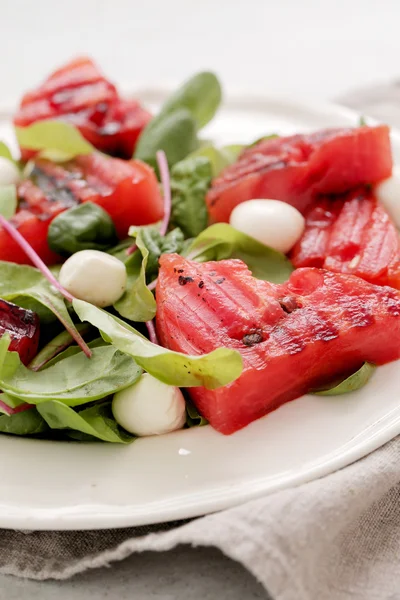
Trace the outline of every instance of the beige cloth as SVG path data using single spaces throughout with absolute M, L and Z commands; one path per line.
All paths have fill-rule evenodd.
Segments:
M 0 572 L 37 579 L 63 579 L 91 568 L 98 568 L 123 559 L 135 552 L 168 550 L 180 544 L 218 547 L 228 556 L 244 565 L 265 587 L 274 600 L 400 600 L 400 437 L 367 457 L 340 471 L 319 480 L 274 494 L 235 508 L 188 522 L 171 523 L 159 526 L 92 532 L 37 532 L 29 534 L 3 530 L 0 535 Z M 382 104 L 375 92 L 365 92 L 368 111 L 361 107 L 361 112 L 382 118 Z M 399 109 L 395 111 L 391 104 L 390 121 L 400 124 L 400 94 L 399 90 Z M 352 95 L 347 103 L 360 107 L 359 96 Z M 381 88 L 387 98 L 394 87 Z

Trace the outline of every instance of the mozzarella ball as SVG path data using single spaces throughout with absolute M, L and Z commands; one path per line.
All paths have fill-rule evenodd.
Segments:
M 15 163 L 4 157 L 0 157 L 0 186 L 4 186 L 18 183 L 20 179 L 20 174 L 19 170 L 15 164 Z
M 180 389 L 164 383 L 145 372 L 135 384 L 115 394 L 112 403 L 112 410 L 114 417 L 119 424 L 130 433 L 140 436 L 161 435 L 182 428 L 186 420 L 185 400 Z
M 230 218 L 230 225 L 236 229 L 252 237 L 267 246 L 286 254 L 302 236 L 305 226 L 305 220 L 299 211 L 290 205 L 282 201 L 265 199 L 254 199 L 244 202 L 236 206 L 232 212 Z
M 125 266 L 121 261 L 114 257 L 101 251 L 93 250 L 83 250 L 74 254 L 62 265 L 59 276 L 59 281 L 62 286 L 75 297 L 93 304 L 99 307 L 106 307 L 112 305 L 122 296 L 125 291 L 127 282 L 127 275 Z
M 391 177 L 383 181 L 376 186 L 375 191 L 377 200 L 383 205 L 395 223 L 396 227 L 400 229 L 400 168 L 395 166 Z

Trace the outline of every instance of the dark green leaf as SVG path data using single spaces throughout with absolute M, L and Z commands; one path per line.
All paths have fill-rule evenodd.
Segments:
M 196 121 L 199 130 L 212 120 L 222 100 L 222 93 L 221 86 L 218 79 L 214 73 L 210 72 L 200 72 L 189 79 L 170 96 L 164 104 L 158 117 L 163 117 L 182 108 L 188 109 Z
M 172 168 L 171 175 L 171 183 L 172 205 L 171 222 L 182 230 L 186 237 L 193 237 L 197 235 L 207 226 L 208 216 L 205 197 L 210 185 L 212 176 L 212 172 L 210 160 L 203 156 L 197 156 L 193 157 L 189 157 L 178 163 Z
M 196 121 L 191 114 L 186 108 L 181 108 L 161 118 L 157 117 L 150 122 L 141 135 L 137 144 L 135 154 L 135 158 L 142 160 L 156 168 L 156 152 L 162 149 L 165 153 L 169 164 L 171 166 L 183 159 L 198 146 Z
M 372 376 L 376 368 L 376 366 L 370 363 L 364 363 L 362 367 L 352 375 L 341 381 L 333 384 L 333 387 L 315 392 L 316 395 L 325 396 L 333 396 L 345 394 L 360 389 L 366 385 Z
M 61 213 L 53 219 L 49 227 L 48 234 L 48 242 L 51 249 L 55 252 L 63 256 L 69 256 L 79 251 L 87 249 L 91 249 L 103 251 L 117 243 L 117 237 L 113 221 L 106 211 L 99 206 L 90 202 L 86 202 Z
M 119 427 L 112 415 L 111 406 L 111 401 L 104 402 L 79 411 L 76 411 L 63 403 L 58 401 L 49 401 L 38 405 L 37 410 L 43 418 L 52 429 L 70 429 L 106 442 L 117 443 L 131 443 L 135 438 Z M 72 436 L 79 439 L 85 439 L 81 436 Z
M 187 426 L 191 428 L 196 427 L 207 425 L 208 423 L 207 419 L 206 419 L 198 413 L 197 409 L 191 400 L 187 398 L 186 403 L 186 412 L 187 416 L 186 421 Z
M 211 226 L 202 232 L 192 243 L 185 254 L 188 258 L 201 262 L 234 258 L 244 260 L 255 277 L 275 283 L 282 283 L 288 279 L 293 270 L 293 266 L 284 255 L 262 244 L 253 238 L 242 233 L 225 223 L 220 223 Z
M 72 336 L 68 331 L 64 330 L 43 347 L 30 363 L 29 368 L 36 371 L 42 368 L 49 363 L 52 359 L 56 357 L 75 342 L 74 338 Z M 80 334 L 82 335 L 88 332 L 90 327 L 89 325 L 80 323 L 76 327 Z M 77 351 L 80 351 L 80 347 L 76 346 Z
M 103 346 L 94 348 L 90 359 L 81 352 L 68 357 L 43 370 L 35 372 L 28 369 L 21 363 L 17 352 L 8 352 L 9 337 L 3 336 L 0 340 L 0 387 L 6 394 L 32 404 L 37 404 L 50 400 L 58 400 L 70 406 L 75 406 L 103 398 L 133 384 L 140 376 L 141 370 L 129 356 L 118 351 L 112 346 Z
M 38 435 L 47 432 L 49 428 L 44 420 L 37 411 L 35 407 L 12 415 L 5 415 L 0 416 L 0 432 L 8 434 L 21 436 Z
M 236 351 L 226 348 L 219 348 L 208 354 L 196 356 L 188 356 L 165 348 L 152 343 L 133 328 L 104 311 L 84 301 L 75 299 L 72 303 L 77 314 L 82 321 L 88 321 L 102 332 L 103 337 L 121 351 L 133 357 L 140 366 L 155 377 L 168 384 L 183 387 L 204 386 L 208 389 L 214 389 L 226 385 L 239 377 L 242 371 L 243 365 L 241 355 Z

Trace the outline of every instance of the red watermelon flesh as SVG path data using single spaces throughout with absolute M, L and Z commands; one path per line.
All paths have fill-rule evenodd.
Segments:
M 376 127 L 362 127 L 354 129 L 328 129 L 309 134 L 267 139 L 245 150 L 234 164 L 228 167 L 212 182 L 212 186 L 207 196 L 207 204 L 211 222 L 228 222 L 232 210 L 243 201 L 255 198 L 277 199 L 289 203 L 303 213 L 307 210 L 319 194 L 336 194 L 345 192 L 364 184 L 377 182 L 390 176 L 392 169 L 392 159 L 389 132 L 389 128 L 383 125 Z
M 244 359 L 243 374 L 233 383 L 212 391 L 201 388 L 190 388 L 190 394 L 198 409 L 210 422 L 213 427 L 224 434 L 232 433 L 283 404 L 342 375 L 347 375 L 361 366 L 364 361 L 381 364 L 400 358 L 400 293 L 390 288 L 375 286 L 353 276 L 332 273 L 325 270 L 308 268 L 296 270 L 286 284 L 276 285 L 253 278 L 245 264 L 237 259 L 199 264 L 175 255 L 163 255 L 161 259 L 157 290 L 157 332 L 163 346 L 189 354 L 201 354 L 222 346 L 238 350 Z
M 291 259 L 295 267 L 320 267 L 336 272 L 352 274 L 378 285 L 389 285 L 400 290 L 400 240 L 398 231 L 384 208 L 378 203 L 370 190 L 360 189 L 340 199 L 321 198 L 306 216 L 306 226 L 303 236 L 291 251 Z

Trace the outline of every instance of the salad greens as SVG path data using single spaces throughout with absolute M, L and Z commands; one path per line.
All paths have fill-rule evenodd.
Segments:
M 57 162 L 61 162 L 69 160 L 79 155 L 91 154 L 95 149 L 88 141 L 84 139 L 79 130 L 72 125 L 59 120 L 44 120 L 25 127 L 15 127 L 15 131 L 18 143 L 21 147 L 41 151 L 40 156 Z
M 225 223 L 218 223 L 207 228 L 191 243 L 186 252 L 186 257 L 200 262 L 211 261 L 217 261 L 230 258 L 237 258 L 243 260 L 248 266 L 254 277 L 276 283 L 281 283 L 287 280 L 293 270 L 291 262 L 282 254 L 262 244 L 253 238 L 242 233 Z
M 122 317 L 132 321 L 144 322 L 152 320 L 155 316 L 156 312 L 156 304 L 154 296 L 146 284 L 146 271 L 149 255 L 149 251 L 142 238 L 142 234 L 146 229 L 138 231 L 136 238 L 136 244 L 138 249 L 125 262 L 128 278 L 127 289 L 122 298 L 115 303 L 114 307 Z
M 372 376 L 376 368 L 375 365 L 365 362 L 363 366 L 354 373 L 340 382 L 336 383 L 331 387 L 314 392 L 314 394 L 321 396 L 333 396 L 345 394 L 358 390 L 365 386 Z
M 171 182 L 172 204 L 171 222 L 176 226 L 180 228 L 186 237 L 194 237 L 201 233 L 207 226 L 208 218 L 207 208 L 205 202 L 205 196 L 210 186 L 212 177 L 212 169 L 210 160 L 203 156 L 193 156 L 185 159 L 174 165 L 171 171 Z
M 14 162 L 14 160 L 11 152 L 8 146 L 2 141 L 0 141 L 0 157 L 2 157 Z
M 111 401 L 102 402 L 81 410 L 77 411 L 62 402 L 53 400 L 44 402 L 37 406 L 38 413 L 51 429 L 63 430 L 67 429 L 79 432 L 93 439 L 114 443 L 127 443 L 131 442 L 136 438 L 119 427 L 112 415 L 111 406 Z M 73 435 L 75 439 L 80 437 Z
M 35 407 L 33 407 L 28 410 L 9 415 L 7 414 L 0 415 L 0 432 L 12 435 L 25 436 L 32 436 L 47 433 L 49 432 L 49 428 L 46 422 L 37 411 Z
M 49 227 L 47 240 L 50 247 L 53 251 L 63 256 L 69 256 L 76 252 L 86 249 L 92 249 L 102 251 L 106 250 L 117 243 L 117 237 L 114 224 L 111 218 L 106 211 L 96 204 L 89 202 L 85 202 L 59 214 L 52 221 Z M 1 210 L 1 194 L 0 196 L 0 212 Z
M 48 323 L 52 319 L 48 316 L 50 311 L 57 318 L 76 340 L 82 339 L 74 324 L 64 300 L 58 292 L 54 289 L 46 278 L 42 275 L 40 271 L 33 267 L 2 261 L 0 261 L 0 297 L 6 300 L 13 301 L 25 308 L 29 308 L 38 313 L 40 319 Z
M 16 189 L 15 185 L 11 184 L 10 185 L 2 186 L 0 188 L 0 214 L 4 216 L 6 219 L 10 219 L 15 213 L 17 208 L 17 198 Z
M 173 94 L 165 102 L 158 115 L 151 120 L 140 136 L 135 152 L 135 157 L 145 161 L 155 167 L 157 151 L 161 150 L 165 151 L 170 167 L 182 160 L 199 146 L 197 132 L 213 118 L 220 104 L 222 96 L 220 83 L 215 75 L 209 72 L 204 72 L 196 75 L 187 81 Z
M 188 158 L 202 157 L 206 158 L 210 161 L 212 170 L 212 176 L 217 177 L 224 168 L 234 163 L 237 159 L 245 146 L 240 144 L 236 144 L 225 146 L 221 148 L 218 148 L 211 144 L 205 144 L 190 154 Z
M 192 387 L 203 386 L 209 389 L 215 389 L 233 382 L 241 373 L 243 364 L 241 355 L 237 351 L 226 348 L 219 348 L 208 354 L 196 356 L 190 356 L 169 350 L 149 341 L 132 327 L 103 310 L 76 298 L 73 302 L 74 309 L 81 321 L 87 321 L 99 329 L 105 340 L 110 342 L 117 349 L 133 357 L 138 365 L 155 377 L 167 384 L 182 387 Z
M 35 371 L 30 370 L 21 363 L 18 353 L 8 351 L 10 339 L 6 334 L 0 340 L 0 388 L 8 395 L 2 398 L 7 405 L 7 396 L 32 404 L 37 404 L 50 400 L 58 400 L 69 406 L 76 406 L 103 398 L 133 384 L 141 375 L 141 370 L 128 355 L 118 351 L 114 346 L 102 346 L 94 348 L 90 359 L 81 352 L 65 358 L 59 361 L 43 370 Z

